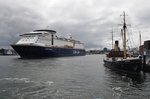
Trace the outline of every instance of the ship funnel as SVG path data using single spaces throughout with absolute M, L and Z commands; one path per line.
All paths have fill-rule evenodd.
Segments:
M 120 50 L 119 45 L 119 41 L 115 41 L 115 48 L 114 46 L 115 51 L 119 51 Z

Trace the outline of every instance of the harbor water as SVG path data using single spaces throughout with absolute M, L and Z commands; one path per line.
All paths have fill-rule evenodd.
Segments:
M 87 56 L 67 57 L 48 58 L 44 59 L 20 59 L 19 56 L 0 56 L 0 99 L 150 99 L 150 73 L 142 73 L 130 74 L 122 72 L 116 71 L 111 70 L 103 66 L 103 57 L 106 55 L 85 55 Z

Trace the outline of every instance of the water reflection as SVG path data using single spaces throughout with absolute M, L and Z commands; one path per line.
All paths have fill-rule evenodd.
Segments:
M 144 84 L 146 76 L 143 72 L 139 73 L 135 73 L 127 72 L 112 70 L 107 68 L 105 68 L 105 75 L 106 73 L 105 78 L 105 85 L 110 88 L 112 95 L 114 98 L 115 99 L 124 99 L 126 96 L 126 99 L 130 98 L 132 99 L 136 99 L 140 97 L 142 98 L 141 92 L 145 90 L 145 86 Z M 137 94 L 138 93 L 140 94 Z
M 141 72 L 138 73 L 136 72 L 137 73 L 133 72 L 121 71 L 113 70 L 106 68 L 105 67 L 105 72 L 107 75 L 107 80 L 110 79 L 112 81 L 117 81 L 115 80 L 120 81 L 122 81 L 128 83 L 133 86 L 134 86 L 144 83 L 144 82 L 146 78 L 146 77 L 145 73 L 141 71 Z

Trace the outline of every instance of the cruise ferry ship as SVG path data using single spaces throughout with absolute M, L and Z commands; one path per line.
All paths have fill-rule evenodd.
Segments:
M 25 33 L 20 35 L 21 39 L 15 44 L 13 44 L 11 45 L 15 51 L 19 54 L 21 58 L 35 58 L 50 57 L 54 57 L 71 56 L 84 56 L 85 54 L 84 44 L 79 41 L 72 39 L 72 37 L 67 38 L 63 37 L 59 37 L 56 35 L 56 31 L 52 30 L 48 30 L 44 29 L 45 30 L 35 30 L 31 32 Z

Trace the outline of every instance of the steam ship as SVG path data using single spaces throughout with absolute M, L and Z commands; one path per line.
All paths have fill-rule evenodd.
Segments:
M 123 28 L 121 32 L 122 32 L 123 36 L 122 39 L 123 37 L 123 51 L 120 50 L 119 43 L 118 41 L 115 41 L 115 47 L 111 49 L 113 50 L 110 51 L 110 53 L 106 54 L 106 58 L 102 61 L 104 61 L 104 65 L 109 68 L 119 70 L 130 72 L 139 72 L 143 70 L 142 61 L 142 57 L 138 56 L 140 57 L 131 57 L 130 54 L 127 53 L 126 46 L 126 32 L 127 26 L 125 20 L 125 11 L 123 14 L 124 19 Z M 113 40 L 112 41 L 113 43 Z
M 13 44 L 11 45 L 14 50 L 19 54 L 21 58 L 34 58 L 51 57 L 55 57 L 72 56 L 84 56 L 85 54 L 84 44 L 79 41 L 72 39 L 71 35 L 69 38 L 62 37 L 58 37 L 56 34 L 56 31 L 52 30 L 49 30 L 45 29 L 43 30 L 35 30 L 31 32 L 25 33 L 20 35 L 21 39 L 15 44 Z

